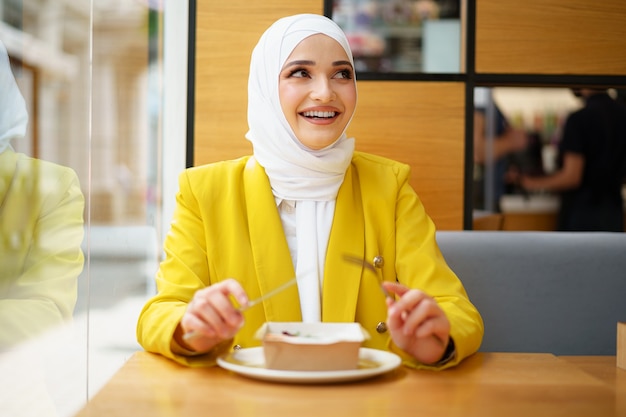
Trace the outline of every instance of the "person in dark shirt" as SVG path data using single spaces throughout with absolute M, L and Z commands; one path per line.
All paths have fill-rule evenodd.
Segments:
M 560 193 L 561 201 L 557 227 L 558 231 L 607 231 L 620 232 L 624 231 L 624 214 L 621 190 L 626 173 L 626 106 L 615 100 L 604 90 L 583 88 L 573 92 L 586 101 L 584 107 L 570 114 L 566 121 L 559 149 L 559 170 L 548 176 L 536 177 L 522 176 L 521 183 L 525 189 L 531 191 L 542 190 Z

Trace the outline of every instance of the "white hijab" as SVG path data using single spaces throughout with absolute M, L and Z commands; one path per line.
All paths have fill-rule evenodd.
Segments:
M 313 150 L 303 145 L 295 135 L 282 111 L 279 96 L 279 75 L 283 65 L 291 53 L 302 40 L 314 34 L 324 34 L 336 40 L 344 49 L 352 65 L 352 54 L 346 36 L 338 25 L 327 17 L 313 14 L 301 14 L 280 19 L 267 29 L 252 52 L 248 89 L 248 118 L 249 130 L 245 137 L 252 143 L 254 157 L 265 170 L 269 178 L 275 198 L 296 200 L 296 248 L 290 248 L 297 253 L 296 272 L 302 310 L 303 321 L 320 321 L 321 290 L 326 252 L 334 211 L 336 197 L 354 153 L 354 139 L 346 137 L 345 130 L 331 145 L 319 150 Z
M 24 99 L 19 90 L 11 69 L 7 50 L 1 40 L 0 43 L 0 153 L 4 152 L 10 145 L 10 141 L 14 138 L 25 137 L 28 121 L 28 115 Z
M 284 199 L 327 201 L 335 198 L 353 154 L 355 140 L 346 138 L 345 131 L 332 145 L 320 150 L 311 150 L 300 143 L 289 125 L 281 108 L 278 89 L 279 74 L 286 60 L 296 46 L 304 39 L 312 35 L 321 33 L 331 37 L 341 44 L 352 63 L 352 54 L 345 35 L 337 24 L 324 16 L 311 14 L 303 14 L 283 18 L 275 22 L 261 37 L 252 54 L 248 87 L 248 118 L 249 130 L 246 137 L 253 145 L 255 159 L 265 168 L 276 196 Z

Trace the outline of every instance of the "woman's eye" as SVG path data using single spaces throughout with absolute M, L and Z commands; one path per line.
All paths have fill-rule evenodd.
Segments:
M 296 69 L 290 73 L 290 77 L 301 78 L 307 77 L 308 76 L 308 72 L 306 70 L 302 69 Z
M 339 71 L 336 76 L 336 78 L 347 79 L 352 79 L 352 71 L 349 69 L 346 69 Z

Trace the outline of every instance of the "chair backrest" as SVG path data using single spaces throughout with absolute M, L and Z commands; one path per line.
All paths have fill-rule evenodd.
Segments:
M 626 320 L 626 234 L 591 232 L 579 233 L 547 232 L 440 231 L 437 235 L 438 243 L 448 263 L 461 279 L 471 299 L 484 317 L 485 333 L 481 351 L 524 352 L 548 352 L 559 355 L 614 355 L 616 351 L 617 322 Z

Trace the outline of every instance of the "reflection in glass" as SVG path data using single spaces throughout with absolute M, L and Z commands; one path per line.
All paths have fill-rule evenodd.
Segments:
M 0 374 L 14 377 L 0 379 L 0 416 L 72 417 L 138 347 L 133 329 L 140 309 L 148 295 L 159 255 L 156 233 L 160 206 L 160 125 L 162 117 L 161 41 L 162 21 L 161 1 L 58 0 L 5 0 L 0 3 L 0 40 L 5 44 L 29 118 L 25 133 L 10 141 L 11 148 L 0 155 L 0 171 L 11 174 L 11 192 L 0 215 L 0 304 L 16 295 L 25 299 L 39 290 L 36 298 L 47 314 L 11 314 L 9 326 L 0 322 L 1 345 L 9 350 L 0 353 Z M 28 262 L 26 283 L 10 290 L 6 277 L 16 271 L 20 262 Z M 39 263 L 29 261 L 19 252 L 29 245 L 28 255 L 47 258 Z M 6 181 L 0 178 L 0 203 L 5 196 Z M 34 220 L 37 209 L 45 213 L 37 227 Z M 35 307 L 35 303 L 19 302 L 21 307 Z M 44 283 L 36 284 L 35 276 L 43 276 Z M 53 239 L 41 226 L 54 231 Z M 39 326 L 28 334 L 30 324 Z M 56 250 L 55 256 L 42 255 Z M 6 211 L 9 200 L 11 215 Z
M 348 37 L 354 56 L 356 70 L 360 72 L 389 73 L 459 73 L 461 69 L 460 57 L 461 49 L 460 0 L 337 0 L 333 2 L 332 19 L 340 25 Z
M 29 118 L 25 102 L 13 77 L 6 48 L 0 41 L 0 266 L 0 348 L 4 350 L 27 339 L 40 334 L 52 326 L 57 326 L 72 317 L 77 295 L 77 278 L 83 268 L 83 255 L 82 251 L 84 198 L 76 174 L 72 169 L 15 152 L 10 145 L 10 141 L 24 139 Z
M 59 410 L 46 383 L 48 360 L 55 361 L 59 358 L 49 354 L 61 345 L 64 351 L 71 352 L 66 324 L 71 322 L 77 298 L 77 279 L 83 268 L 84 257 L 81 245 L 83 238 L 83 215 L 85 202 L 76 173 L 71 168 L 16 152 L 10 144 L 25 140 L 29 118 L 25 101 L 14 78 L 6 48 L 0 40 L 0 372 L 5 378 L 0 379 L 0 406 L 3 415 L 20 416 L 42 415 L 55 417 L 59 415 Z M 79 356 L 74 356 L 74 362 L 70 366 L 80 366 Z

